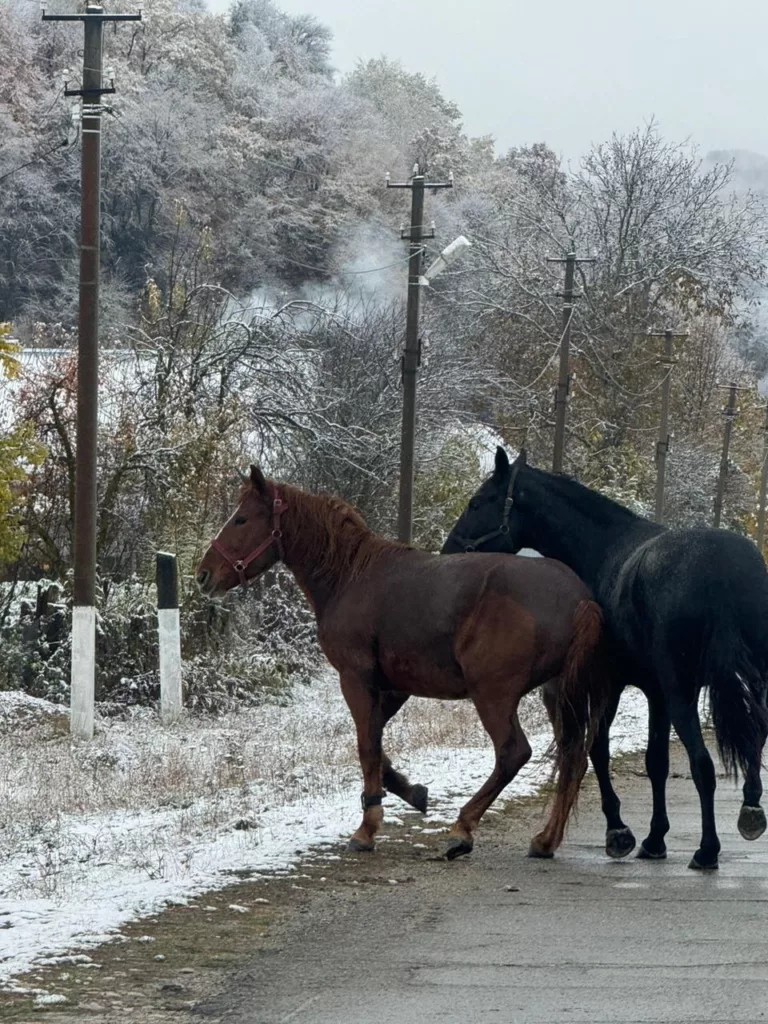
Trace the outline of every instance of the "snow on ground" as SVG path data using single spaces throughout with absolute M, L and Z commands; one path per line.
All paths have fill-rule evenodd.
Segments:
M 290 869 L 306 852 L 349 835 L 359 825 L 359 774 L 352 725 L 334 676 L 325 675 L 310 687 L 300 687 L 284 706 L 270 705 L 215 719 L 191 719 L 167 730 L 145 711 L 124 722 L 105 721 L 92 744 L 77 744 L 65 736 L 25 730 L 7 732 L 0 753 L 0 981 L 4 982 L 35 964 L 72 961 L 67 955 L 108 940 L 122 924 L 209 890 L 229 885 L 242 873 Z M 386 748 L 397 766 L 415 780 L 429 785 L 431 810 L 422 828 L 441 831 L 492 770 L 492 751 L 470 705 L 412 700 L 386 730 Z M 533 793 L 549 776 L 550 764 L 543 756 L 550 740 L 536 695 L 529 699 L 524 721 L 534 752 L 532 760 L 508 788 L 505 799 Z M 614 752 L 637 750 L 645 743 L 645 701 L 637 691 L 626 692 L 612 736 Z M 393 796 L 385 801 L 385 816 L 392 823 L 404 806 Z M 80 952 L 73 961 L 87 964 L 89 958 Z

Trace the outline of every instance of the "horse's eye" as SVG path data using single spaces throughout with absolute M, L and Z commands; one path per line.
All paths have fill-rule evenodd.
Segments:
M 246 518 L 242 517 L 237 517 L 234 522 L 236 526 L 245 525 L 247 521 Z
M 480 502 L 476 499 L 472 499 L 469 503 L 469 508 L 474 511 L 478 510 L 480 507 Z

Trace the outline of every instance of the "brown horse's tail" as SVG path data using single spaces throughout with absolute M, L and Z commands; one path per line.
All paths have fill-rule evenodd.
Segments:
M 575 806 L 581 782 L 587 767 L 587 756 L 604 712 L 609 693 L 608 678 L 602 658 L 603 617 L 600 607 L 592 600 L 583 600 L 575 611 L 573 634 L 565 661 L 564 669 L 557 691 L 553 724 L 556 744 L 557 806 L 562 817 L 560 825 L 563 830 L 570 810 Z

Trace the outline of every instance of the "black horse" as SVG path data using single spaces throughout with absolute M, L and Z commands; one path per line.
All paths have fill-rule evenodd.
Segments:
M 656 860 L 666 857 L 665 836 L 669 829 L 665 800 L 671 723 L 685 746 L 702 808 L 702 839 L 689 867 L 717 868 L 720 848 L 714 817 L 715 768 L 703 740 L 698 712 L 698 694 L 708 686 L 717 742 L 727 774 L 735 776 L 740 768 L 745 779 L 738 828 L 744 839 L 757 839 L 766 829 L 760 774 L 763 747 L 768 733 L 768 575 L 764 561 L 751 541 L 730 533 L 707 528 L 665 529 L 569 478 L 528 467 L 524 451 L 511 465 L 503 448 L 497 448 L 494 472 L 471 500 L 443 546 L 443 554 L 477 550 L 515 553 L 526 546 L 568 565 L 589 585 L 604 611 L 613 642 L 613 697 L 590 754 L 598 780 L 607 824 L 606 850 L 612 857 L 626 856 L 635 846 L 635 838 L 620 817 L 620 803 L 609 777 L 609 730 L 624 686 L 634 684 L 646 694 L 649 704 L 649 739 L 645 762 L 654 793 L 650 831 L 637 856 Z

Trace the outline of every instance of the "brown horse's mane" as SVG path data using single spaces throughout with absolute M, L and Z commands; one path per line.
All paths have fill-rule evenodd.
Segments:
M 300 562 L 304 570 L 312 577 L 343 578 L 347 581 L 358 577 L 380 558 L 409 550 L 406 546 L 379 536 L 372 531 L 355 508 L 340 498 L 324 494 L 309 493 L 289 484 L 267 480 L 270 491 L 276 486 L 288 506 L 281 522 L 287 563 Z M 244 485 L 242 496 L 254 488 L 250 482 Z

